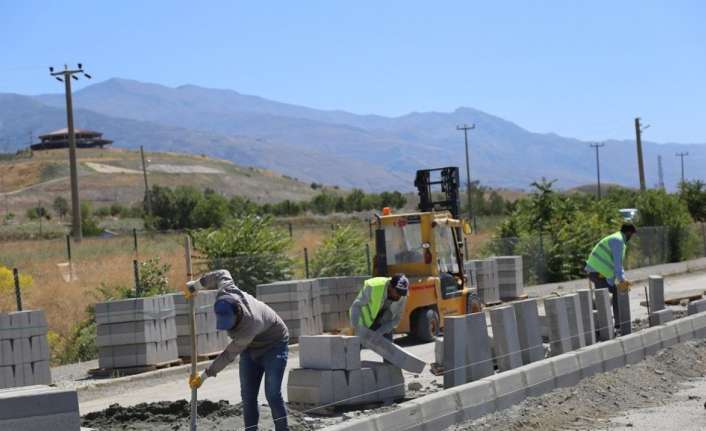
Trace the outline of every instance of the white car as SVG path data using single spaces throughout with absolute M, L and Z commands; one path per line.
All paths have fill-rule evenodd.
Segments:
M 620 209 L 619 212 L 622 218 L 627 222 L 634 222 L 636 219 L 638 214 L 638 210 L 634 208 L 623 208 L 625 209 Z

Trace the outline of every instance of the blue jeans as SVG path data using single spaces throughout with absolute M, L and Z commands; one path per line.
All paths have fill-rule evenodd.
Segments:
M 281 387 L 288 357 L 288 342 L 281 342 L 274 345 L 258 358 L 253 359 L 247 349 L 240 354 L 239 371 L 241 387 L 241 395 L 243 406 L 244 423 L 246 431 L 256 431 L 259 419 L 258 395 L 263 373 L 265 378 L 265 394 L 272 413 L 276 431 L 288 431 L 287 414 L 281 391 Z

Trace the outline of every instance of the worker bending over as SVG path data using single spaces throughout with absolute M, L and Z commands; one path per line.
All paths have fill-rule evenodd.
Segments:
M 366 280 L 350 308 L 349 312 L 352 326 L 358 333 L 358 328 L 362 326 L 370 329 L 392 340 L 392 333 L 400 321 L 406 304 L 409 282 L 404 274 L 397 274 L 392 277 L 376 277 Z
M 630 223 L 626 223 L 621 226 L 620 231 L 616 232 L 601 239 L 592 250 L 586 263 L 585 271 L 588 273 L 588 277 L 597 289 L 608 288 L 612 296 L 612 304 L 615 327 L 619 329 L 620 321 L 618 303 L 618 290 L 625 291 L 629 289 L 630 283 L 625 277 L 625 272 L 623 266 L 625 256 L 628 242 L 637 231 L 636 227 Z
M 276 431 L 288 431 L 287 414 L 281 391 L 282 381 L 287 364 L 289 335 L 287 327 L 275 311 L 265 304 L 237 288 L 228 270 L 218 270 L 206 274 L 199 279 L 188 284 L 189 291 L 196 292 L 201 289 L 213 290 L 218 289 L 214 309 L 217 319 L 217 329 L 227 331 L 232 341 L 201 375 L 191 377 L 189 382 L 192 389 L 196 389 L 209 377 L 214 377 L 240 354 L 239 371 L 245 430 L 256 430 L 259 419 L 258 394 L 263 375 L 265 379 L 265 395 L 271 410 Z

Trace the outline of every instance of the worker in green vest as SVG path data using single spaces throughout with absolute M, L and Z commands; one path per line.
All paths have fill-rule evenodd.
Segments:
M 612 296 L 612 302 L 613 314 L 616 326 L 619 327 L 618 290 L 625 291 L 629 289 L 630 283 L 625 277 L 625 272 L 623 266 L 627 245 L 631 238 L 637 231 L 636 227 L 631 223 L 624 223 L 619 231 L 605 237 L 598 242 L 591 252 L 586 263 L 585 271 L 588 273 L 588 277 L 594 285 L 596 289 L 601 289 L 608 288 Z
M 376 277 L 366 280 L 350 308 L 349 313 L 353 328 L 366 327 L 390 339 L 395 328 L 400 322 L 405 305 L 408 292 L 409 282 L 404 274 L 397 274 L 392 277 Z

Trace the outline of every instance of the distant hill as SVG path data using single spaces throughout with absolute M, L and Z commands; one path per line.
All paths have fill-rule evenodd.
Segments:
M 78 126 L 100 130 L 118 146 L 133 148 L 143 145 L 150 150 L 176 150 L 225 158 L 241 165 L 252 165 L 274 170 L 303 180 L 371 190 L 412 190 L 415 169 L 453 165 L 464 167 L 463 135 L 454 128 L 461 123 L 476 123 L 476 128 L 470 134 L 471 176 L 487 186 L 526 190 L 530 183 L 542 177 L 558 180 L 558 187 L 568 188 L 591 183 L 595 176 L 595 161 L 587 142 L 551 134 L 532 133 L 511 122 L 471 108 L 461 108 L 449 113 L 433 112 L 415 113 L 393 118 L 374 115 L 358 115 L 341 111 L 326 111 L 277 102 L 228 90 L 212 89 L 189 85 L 174 88 L 124 79 L 110 79 L 75 92 Z M 3 144 L 6 150 L 27 145 L 29 130 L 39 133 L 64 126 L 63 95 L 22 96 L 0 94 L 0 134 L 11 138 Z M 659 153 L 665 158 L 665 183 L 674 185 L 678 180 L 678 165 L 671 155 L 678 151 L 689 151 L 688 167 L 706 166 L 706 145 L 657 144 L 644 142 L 646 172 L 649 185 L 656 183 L 656 160 Z M 637 175 L 634 142 L 609 140 L 601 152 L 602 175 L 606 182 L 637 186 Z M 705 174 L 693 168 L 688 171 L 694 176 Z M 23 105 L 20 115 L 14 104 Z

